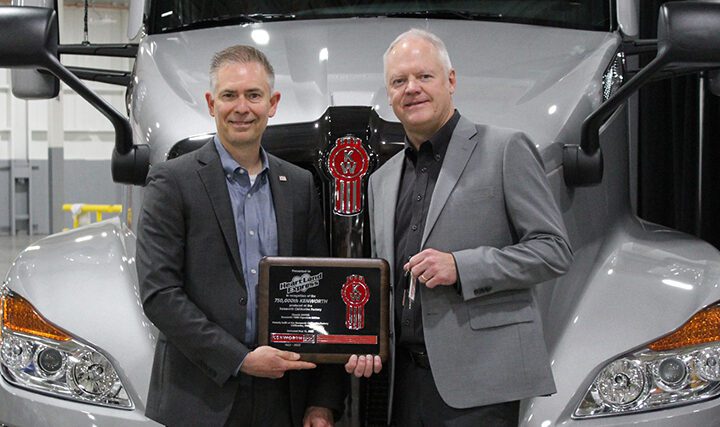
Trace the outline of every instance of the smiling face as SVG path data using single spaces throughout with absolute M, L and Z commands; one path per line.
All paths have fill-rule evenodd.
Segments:
M 229 63 L 222 66 L 218 69 L 216 82 L 212 93 L 208 91 L 205 95 L 210 115 L 215 118 L 218 136 L 222 144 L 230 151 L 234 148 L 240 149 L 252 146 L 259 146 L 262 135 L 267 125 L 268 118 L 274 116 L 280 97 L 278 92 L 272 92 L 269 82 L 267 73 L 261 64 L 254 62 L 246 63 Z
M 454 110 L 452 95 L 455 90 L 456 82 L 454 70 L 446 70 L 441 61 L 437 49 L 427 40 L 414 36 L 409 36 L 396 44 L 386 57 L 386 86 L 390 104 L 395 114 L 402 123 L 410 141 L 416 146 L 427 140 L 433 135 L 452 117 Z

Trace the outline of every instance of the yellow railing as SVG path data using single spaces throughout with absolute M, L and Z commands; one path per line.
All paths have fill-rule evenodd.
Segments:
M 73 221 L 73 228 L 90 223 L 90 214 L 95 212 L 96 221 L 102 221 L 104 213 L 122 213 L 122 205 L 118 204 L 109 205 L 95 204 L 86 204 L 82 203 L 72 204 L 63 204 L 62 208 L 64 211 L 72 213 Z

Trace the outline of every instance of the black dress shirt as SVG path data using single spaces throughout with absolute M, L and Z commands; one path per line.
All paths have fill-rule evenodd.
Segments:
M 420 145 L 417 151 L 409 141 L 405 140 L 404 159 L 395 214 L 395 230 L 394 234 L 395 248 L 395 314 L 397 342 L 405 346 L 414 348 L 421 347 L 424 343 L 419 286 L 425 286 L 418 282 L 415 299 L 410 310 L 407 293 L 409 285 L 409 278 L 402 269 L 410 257 L 420 252 L 422 236 L 433 192 L 449 142 L 460 117 L 456 109 L 453 115 L 431 138 Z

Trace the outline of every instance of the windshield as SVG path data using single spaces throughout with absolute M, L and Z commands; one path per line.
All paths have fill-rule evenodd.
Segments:
M 471 20 L 489 20 L 598 31 L 610 31 L 612 26 L 609 9 L 611 0 L 418 0 L 414 1 L 388 0 L 249 0 L 243 1 L 221 0 L 154 0 L 151 5 L 147 28 L 150 34 L 236 24 L 288 20 L 322 19 L 352 17 L 374 17 L 381 16 L 396 17 Z

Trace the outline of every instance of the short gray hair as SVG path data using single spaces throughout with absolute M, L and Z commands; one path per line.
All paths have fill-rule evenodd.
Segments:
M 271 91 L 273 90 L 275 77 L 274 70 L 264 53 L 254 47 L 246 45 L 234 45 L 214 54 L 210 66 L 210 80 L 211 90 L 214 90 L 217 82 L 217 75 L 220 68 L 228 64 L 236 63 L 240 64 L 257 63 L 261 65 L 265 70 L 268 76 L 268 81 Z
M 419 38 L 425 40 L 431 44 L 436 48 L 440 62 L 447 73 L 449 73 L 452 68 L 452 66 L 447 49 L 443 41 L 436 35 L 428 31 L 416 28 L 413 28 L 399 35 L 389 46 L 383 56 L 383 73 L 386 74 L 387 70 L 387 59 L 391 51 L 402 41 L 408 38 Z

